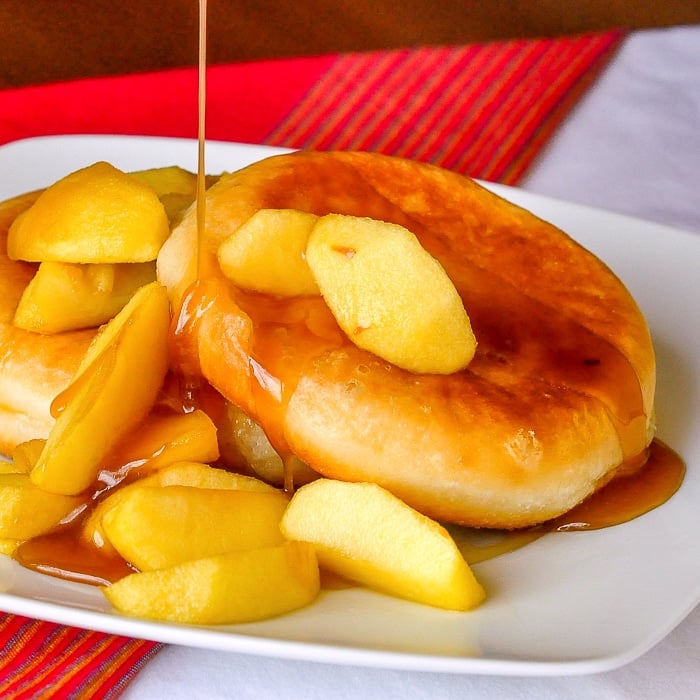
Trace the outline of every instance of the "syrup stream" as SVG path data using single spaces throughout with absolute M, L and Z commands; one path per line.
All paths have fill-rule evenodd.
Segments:
M 197 269 L 200 274 L 203 256 L 203 252 L 201 249 L 206 216 L 206 198 L 205 194 L 206 186 L 205 148 L 206 134 L 206 69 L 207 35 L 207 0 L 199 0 L 199 35 L 198 58 L 198 155 L 197 178 L 196 205 L 197 237 L 198 242 L 197 249 Z

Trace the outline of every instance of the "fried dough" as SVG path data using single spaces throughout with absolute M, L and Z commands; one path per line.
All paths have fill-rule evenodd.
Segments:
M 191 209 L 160 252 L 157 274 L 169 289 L 174 308 L 184 305 L 179 322 L 178 358 L 187 374 L 199 374 L 262 426 L 281 456 L 295 455 L 320 474 L 338 479 L 377 482 L 422 512 L 437 519 L 480 527 L 515 528 L 536 524 L 566 512 L 630 464 L 639 462 L 652 438 L 656 363 L 648 327 L 635 301 L 614 273 L 560 230 L 462 176 L 424 164 L 374 154 L 301 152 L 273 157 L 221 178 L 206 194 L 206 231 L 198 249 L 195 212 Z M 260 208 L 291 208 L 322 215 L 330 212 L 370 217 L 403 225 L 442 263 L 461 296 L 478 342 L 475 358 L 465 370 L 446 376 L 411 374 L 355 346 L 340 332 L 321 299 L 278 299 L 237 290 L 222 274 L 215 260 L 219 244 Z

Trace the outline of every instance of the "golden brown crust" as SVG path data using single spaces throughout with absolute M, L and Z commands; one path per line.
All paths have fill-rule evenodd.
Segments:
M 344 479 L 377 481 L 420 510 L 438 518 L 476 526 L 519 527 L 540 522 L 568 510 L 610 477 L 623 460 L 640 454 L 651 439 L 655 365 L 649 330 L 631 295 L 605 265 L 556 228 L 461 176 L 414 162 L 363 153 L 299 153 L 271 158 L 221 179 L 207 194 L 207 228 L 199 262 L 208 282 L 217 281 L 194 341 L 203 375 L 229 399 L 261 423 L 276 444 L 295 453 L 323 475 Z M 227 287 L 213 257 L 220 242 L 260 208 L 293 208 L 320 214 L 332 212 L 370 217 L 406 225 L 444 266 L 462 296 L 480 346 L 468 369 L 445 378 L 408 374 L 324 332 L 314 350 L 299 330 L 287 330 L 291 339 L 261 362 L 261 344 L 271 344 L 250 316 L 246 297 Z M 183 297 L 196 272 L 182 262 L 197 247 L 194 212 L 189 213 L 160 253 L 159 274 L 177 300 Z M 275 407 L 259 378 L 264 374 L 280 380 L 281 405 Z M 285 356 L 285 362 L 274 362 L 275 352 Z M 287 304 L 282 315 L 293 316 Z

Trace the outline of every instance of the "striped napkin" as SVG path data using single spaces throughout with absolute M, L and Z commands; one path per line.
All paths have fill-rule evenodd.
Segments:
M 51 698 L 88 698 L 97 700 L 118 697 L 140 669 L 161 648 L 157 643 L 79 629 L 31 619 L 21 616 L 0 613 L 0 699 L 9 700 Z
M 207 137 L 213 139 L 312 149 L 359 149 L 398 155 L 432 163 L 479 178 L 511 184 L 518 182 L 558 125 L 625 37 L 621 30 L 583 36 L 537 40 L 519 40 L 454 47 L 422 48 L 212 66 L 208 72 Z M 0 143 L 38 135 L 103 133 L 196 137 L 197 77 L 195 68 L 30 87 L 0 92 Z M 158 644 L 32 620 L 0 612 L 0 698 L 116 698 L 158 648 Z

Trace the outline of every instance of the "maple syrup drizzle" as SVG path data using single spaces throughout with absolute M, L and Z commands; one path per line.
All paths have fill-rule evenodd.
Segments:
M 207 0 L 199 0 L 198 47 L 197 140 L 197 171 L 195 204 L 196 226 L 196 243 L 191 253 L 196 257 L 195 267 L 196 275 L 195 286 L 207 273 L 206 252 L 204 248 L 206 217 L 206 123 L 207 5 Z M 177 380 L 179 384 L 183 410 L 188 413 L 200 407 L 202 386 L 201 374 L 195 362 L 178 348 L 177 342 L 184 334 L 183 328 L 187 327 L 192 321 L 190 314 L 198 311 L 190 309 L 184 300 L 173 319 L 174 329 L 170 336 L 170 355 L 178 369 Z
M 197 263 L 198 277 L 203 273 L 202 266 L 203 257 L 201 248 L 204 237 L 204 232 L 206 217 L 206 168 L 205 157 L 206 135 L 206 68 L 207 46 L 207 0 L 199 0 L 198 69 L 198 156 L 196 202 L 197 238 Z
M 681 486 L 685 472 L 684 462 L 673 450 L 660 440 L 654 439 L 649 448 L 646 463 L 634 473 L 623 474 L 616 477 L 586 500 L 563 515 L 546 523 L 542 527 L 546 532 L 600 529 L 629 521 L 646 513 L 666 502 Z
M 647 461 L 635 472 L 618 476 L 570 511 L 539 526 L 510 532 L 482 531 L 454 526 L 448 528 L 466 560 L 472 564 L 487 560 L 519 549 L 547 534 L 599 529 L 619 525 L 637 518 L 662 505 L 672 497 L 681 486 L 685 472 L 685 464 L 678 454 L 660 440 L 654 439 L 649 447 Z
M 26 541 L 19 546 L 14 555 L 17 561 L 26 568 L 66 580 L 99 586 L 114 582 L 136 571 L 127 562 L 117 555 L 106 554 L 100 549 L 81 539 L 79 525 L 70 527 Z

